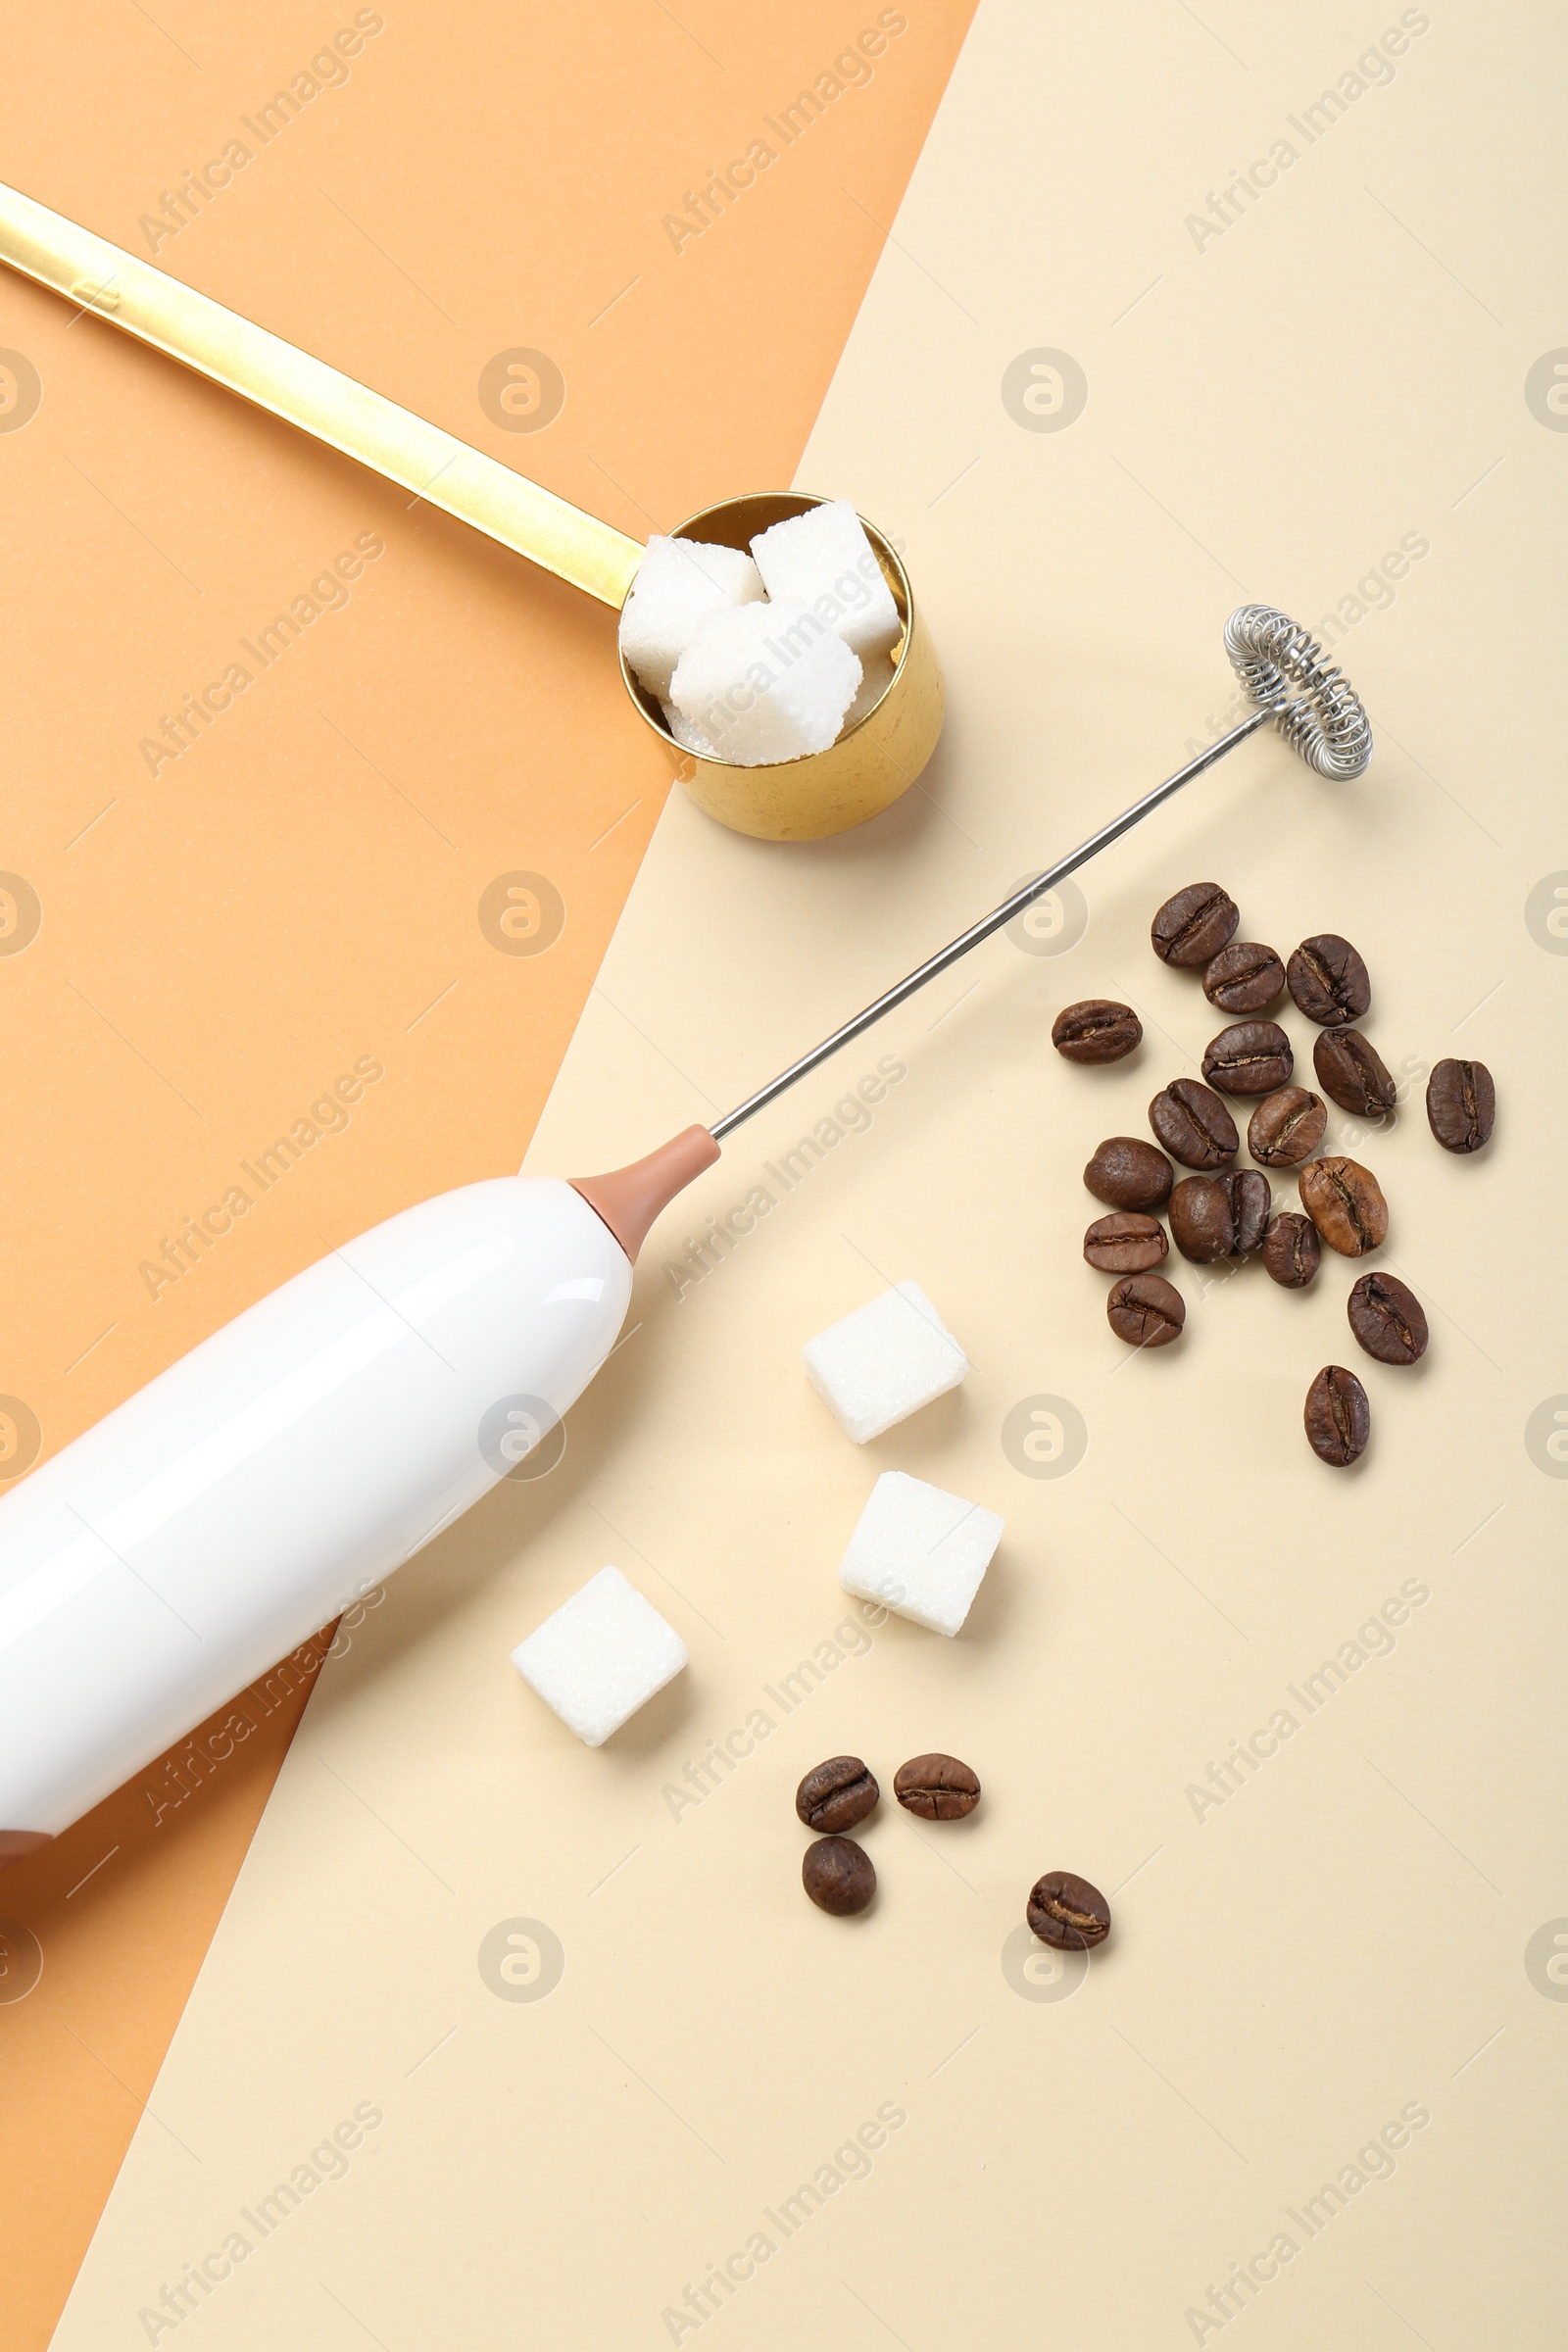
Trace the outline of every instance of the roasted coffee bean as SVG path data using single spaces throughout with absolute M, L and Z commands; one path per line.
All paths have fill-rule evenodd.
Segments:
M 1262 1248 L 1262 1261 L 1269 1276 L 1282 1287 L 1300 1289 L 1307 1287 L 1317 1274 L 1321 1260 L 1321 1248 L 1316 1229 L 1308 1217 L 1293 1212 L 1284 1212 L 1271 1221 Z
M 1292 1086 L 1268 1095 L 1252 1113 L 1248 1132 L 1249 1150 L 1253 1159 L 1263 1166 L 1295 1166 L 1311 1157 L 1321 1146 L 1327 1123 L 1326 1107 L 1319 1097 L 1307 1090 Z
M 1052 1033 L 1054 1047 L 1068 1059 L 1081 1064 L 1103 1064 L 1121 1059 L 1135 1049 L 1143 1036 L 1142 1023 L 1130 1006 L 1107 1000 L 1087 1000 L 1068 1005 L 1056 1016 Z
M 1446 1151 L 1467 1154 L 1481 1149 L 1490 1140 L 1494 1124 L 1495 1101 L 1494 1081 L 1488 1067 L 1481 1063 L 1448 1058 L 1439 1062 L 1431 1072 L 1427 1092 L 1427 1114 L 1434 1137 Z
M 879 1786 L 867 1766 L 858 1757 L 841 1756 L 827 1760 L 808 1772 L 800 1784 L 796 1797 L 796 1810 L 803 1824 L 819 1833 L 840 1833 L 853 1827 L 873 1809 L 879 1800 Z
M 1275 951 L 1264 945 L 1232 941 L 1209 962 L 1202 975 L 1203 992 L 1210 1003 L 1228 1013 L 1257 1012 L 1274 1001 L 1285 987 L 1285 966 Z
M 1368 1272 L 1354 1284 L 1348 1301 L 1348 1316 L 1352 1333 L 1364 1350 L 1381 1363 L 1406 1366 L 1419 1360 L 1427 1349 L 1429 1335 L 1427 1319 L 1418 1300 L 1406 1285 L 1387 1273 Z
M 1115 1336 L 1138 1348 L 1158 1348 L 1179 1339 L 1185 1319 L 1185 1304 L 1179 1292 L 1163 1278 L 1148 1273 L 1129 1276 L 1115 1284 L 1107 1297 L 1107 1317 Z
M 1173 1189 L 1168 1210 L 1172 1236 L 1183 1254 L 1198 1264 L 1247 1255 L 1260 1244 L 1270 1214 L 1271 1199 L 1267 1178 L 1255 1170 L 1242 1170 L 1218 1176 L 1193 1176 L 1180 1180 Z
M 1240 1145 L 1237 1128 L 1223 1102 L 1210 1089 L 1192 1079 L 1177 1079 L 1152 1101 L 1149 1110 L 1151 1128 L 1167 1152 L 1187 1167 L 1202 1170 L 1218 1169 L 1234 1158 Z
M 1377 1181 L 1366 1168 L 1347 1157 L 1331 1156 L 1306 1163 L 1298 1179 L 1300 1199 L 1322 1241 L 1342 1254 L 1357 1257 L 1380 1246 L 1388 1236 L 1388 1206 Z
M 1093 1196 L 1114 1208 L 1149 1212 L 1161 1208 L 1169 1196 L 1174 1174 L 1167 1159 L 1150 1144 L 1138 1138 L 1116 1137 L 1102 1141 L 1084 1171 L 1084 1183 Z
M 876 1888 L 876 1873 L 869 1857 L 856 1841 L 840 1835 L 820 1838 L 806 1850 L 801 1875 L 807 1893 L 817 1906 L 838 1916 L 859 1913 L 870 1903 Z
M 1278 1024 L 1267 1021 L 1247 1021 L 1231 1025 L 1216 1036 L 1206 1048 L 1201 1066 L 1204 1079 L 1231 1096 L 1263 1096 L 1289 1084 L 1294 1068 L 1294 1054 L 1287 1034 Z
M 1365 1450 L 1370 1431 L 1369 1403 L 1363 1386 L 1353 1374 L 1343 1367 L 1331 1365 L 1319 1371 L 1307 1393 L 1303 1418 L 1307 1439 L 1318 1458 L 1332 1466 L 1341 1467 L 1352 1465 Z
M 1369 1008 L 1371 998 L 1369 975 L 1361 956 L 1349 943 L 1338 935 L 1326 934 L 1304 940 L 1292 955 L 1287 967 L 1287 982 L 1296 1004 L 1309 1018 L 1325 1027 L 1344 1026 L 1360 1018 Z
M 1314 1042 L 1313 1058 L 1315 1072 L 1325 1091 L 1341 1107 L 1361 1117 L 1380 1117 L 1395 1107 L 1396 1091 L 1396 1083 L 1370 1042 L 1355 1029 L 1324 1029 Z
M 1152 924 L 1152 943 L 1155 953 L 1165 963 L 1181 967 L 1208 964 L 1233 936 L 1239 921 L 1238 909 L 1228 894 L 1217 884 L 1204 882 L 1187 886 L 1161 905 Z
M 1097 1219 L 1086 1232 L 1082 1254 L 1095 1269 L 1119 1274 L 1147 1272 L 1164 1260 L 1169 1247 L 1163 1227 L 1156 1218 L 1138 1213 L 1118 1212 Z
M 1104 1941 L 1111 1924 L 1109 1908 L 1104 1896 L 1088 1882 L 1071 1873 L 1053 1871 L 1042 1876 L 1031 1890 L 1027 1905 L 1027 1925 L 1038 1938 L 1056 1949 L 1077 1951 L 1091 1948 Z
M 961 1818 L 972 1812 L 981 1797 L 981 1784 L 972 1769 L 960 1760 L 938 1751 L 910 1759 L 898 1769 L 894 1785 L 899 1803 L 908 1811 L 928 1820 L 946 1821 Z

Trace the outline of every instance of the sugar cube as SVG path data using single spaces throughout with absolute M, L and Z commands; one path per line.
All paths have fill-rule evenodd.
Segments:
M 675 669 L 669 697 L 683 717 L 702 731 L 720 759 L 740 766 L 782 761 L 828 748 L 836 738 L 861 678 L 861 662 L 840 637 L 797 600 L 781 600 L 717 609 L 699 620 Z
M 671 701 L 662 701 L 662 708 L 667 728 L 677 744 L 688 752 L 709 757 L 715 757 L 714 748 L 701 729 L 685 718 Z
M 880 1475 L 845 1551 L 838 1577 L 843 1591 L 862 1598 L 882 1601 L 894 1612 L 949 1638 L 959 1632 L 1003 1534 L 1005 1522 L 995 1513 L 903 1472 L 893 1471 Z
M 965 1354 L 916 1281 L 909 1280 L 893 1287 L 814 1337 L 802 1351 L 807 1375 L 851 1440 L 862 1445 L 962 1382 L 969 1367 Z
M 600 1745 L 688 1663 L 688 1651 L 677 1634 L 615 1566 L 605 1566 L 513 1651 L 511 1659 L 524 1680 L 573 1733 L 592 1748 Z
M 875 706 L 892 682 L 896 666 L 890 655 L 869 655 L 862 658 L 862 676 L 860 685 L 845 716 L 842 731 L 846 731 L 859 722 Z
M 655 535 L 649 541 L 620 617 L 619 640 L 623 654 L 645 687 L 661 700 L 668 697 L 674 667 L 700 618 L 710 612 L 763 599 L 764 589 L 755 562 L 743 551 L 718 545 Z
M 904 627 L 874 551 L 851 503 L 834 500 L 775 525 L 750 542 L 767 595 L 774 600 L 792 599 L 804 602 L 860 657 L 891 651 Z

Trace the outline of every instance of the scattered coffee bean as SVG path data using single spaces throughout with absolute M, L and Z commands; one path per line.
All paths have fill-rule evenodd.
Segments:
M 960 1760 L 938 1751 L 911 1759 L 900 1767 L 893 1783 L 899 1803 L 908 1811 L 928 1820 L 946 1821 L 961 1818 L 972 1812 L 981 1797 L 981 1784 L 972 1769 Z
M 803 1824 L 819 1833 L 841 1833 L 862 1820 L 877 1804 L 880 1792 L 877 1782 L 867 1767 L 858 1757 L 841 1756 L 827 1760 L 808 1772 L 800 1784 L 796 1797 L 796 1811 Z
M 1294 1002 L 1306 1016 L 1324 1027 L 1344 1026 L 1360 1018 L 1369 1008 L 1371 996 L 1369 976 L 1364 961 L 1351 944 L 1336 934 L 1323 934 L 1303 941 L 1290 957 L 1286 977 Z
M 1112 1208 L 1151 1211 L 1160 1208 L 1169 1197 L 1173 1176 L 1169 1161 L 1148 1142 L 1127 1136 L 1102 1140 L 1084 1171 L 1084 1183 L 1092 1195 Z
M 1332 1466 L 1341 1467 L 1352 1465 L 1365 1450 L 1370 1432 L 1370 1415 L 1366 1392 L 1357 1378 L 1343 1367 L 1331 1365 L 1320 1370 L 1308 1390 L 1303 1416 L 1307 1439 L 1318 1458 Z
M 1203 971 L 1202 984 L 1204 995 L 1216 1007 L 1230 1013 L 1257 1012 L 1276 999 L 1287 984 L 1284 964 L 1275 951 L 1264 945 L 1233 941 L 1216 955 Z
M 1327 1127 L 1326 1106 L 1319 1097 L 1307 1090 L 1292 1086 L 1268 1095 L 1252 1113 L 1248 1132 L 1249 1150 L 1253 1159 L 1263 1166 L 1295 1166 L 1311 1157 L 1319 1149 Z
M 1483 1148 L 1494 1131 L 1495 1104 L 1494 1085 L 1489 1069 L 1483 1063 L 1448 1058 L 1440 1061 L 1431 1072 L 1427 1092 L 1427 1113 L 1434 1137 L 1446 1150 L 1457 1153 L 1471 1153 Z
M 1169 1247 L 1163 1227 L 1155 1217 L 1130 1212 L 1118 1212 L 1097 1219 L 1086 1232 L 1082 1254 L 1095 1269 L 1119 1274 L 1147 1272 L 1164 1260 Z
M 1206 1048 L 1201 1067 L 1204 1079 L 1232 1096 L 1266 1095 L 1289 1084 L 1294 1068 L 1293 1050 L 1286 1032 L 1275 1022 L 1248 1021 L 1231 1025 L 1216 1036 Z
M 1386 1200 L 1375 1178 L 1365 1167 L 1347 1157 L 1331 1156 L 1306 1163 L 1298 1179 L 1300 1199 L 1322 1241 L 1342 1254 L 1357 1257 L 1380 1246 L 1386 1238 L 1389 1220 Z
M 1151 939 L 1155 953 L 1165 963 L 1181 967 L 1208 964 L 1233 936 L 1239 921 L 1238 909 L 1228 894 L 1217 884 L 1204 882 L 1187 886 L 1164 903 L 1153 917 Z
M 1203 1170 L 1219 1169 L 1235 1156 L 1240 1145 L 1236 1125 L 1222 1101 L 1210 1089 L 1192 1079 L 1179 1079 L 1170 1083 L 1151 1102 L 1149 1112 L 1151 1128 L 1167 1152 L 1187 1167 Z
M 1396 1085 L 1371 1043 L 1355 1029 L 1324 1029 L 1315 1041 L 1313 1053 L 1314 1070 L 1326 1093 L 1343 1108 L 1361 1117 L 1378 1117 L 1395 1108 Z
M 1056 1949 L 1077 1951 L 1091 1948 L 1104 1941 L 1112 1922 L 1105 1897 L 1093 1885 L 1071 1873 L 1053 1871 L 1042 1876 L 1031 1890 L 1027 1905 L 1027 1925 L 1038 1938 Z
M 1169 1205 L 1171 1232 L 1179 1250 L 1196 1264 L 1247 1255 L 1259 1245 L 1269 1218 L 1272 1200 L 1267 1178 L 1254 1169 L 1214 1176 L 1194 1176 L 1182 1179 L 1174 1187 Z
M 1316 1229 L 1308 1217 L 1293 1212 L 1284 1212 L 1271 1221 L 1262 1248 L 1262 1261 L 1269 1276 L 1282 1287 L 1304 1290 L 1317 1274 L 1321 1260 L 1321 1248 Z
M 1129 1276 L 1116 1284 L 1107 1297 L 1107 1316 L 1113 1333 L 1132 1347 L 1158 1348 L 1179 1339 L 1185 1320 L 1185 1305 L 1179 1292 L 1163 1278 L 1148 1273 Z
M 1142 1023 L 1130 1006 L 1111 1001 L 1087 1000 L 1068 1005 L 1056 1016 L 1052 1033 L 1054 1047 L 1068 1059 L 1081 1064 L 1099 1065 L 1119 1060 L 1136 1049 L 1143 1035 Z
M 869 1904 L 875 1892 L 876 1875 L 870 1858 L 855 1840 L 839 1835 L 820 1838 L 806 1850 L 801 1875 L 807 1894 L 817 1906 L 838 1916 L 859 1913 Z
M 1400 1280 L 1382 1272 L 1368 1272 L 1354 1284 L 1348 1301 L 1348 1316 L 1352 1333 L 1364 1350 L 1381 1363 L 1403 1366 L 1417 1362 L 1427 1349 L 1429 1334 L 1426 1316 L 1414 1294 Z

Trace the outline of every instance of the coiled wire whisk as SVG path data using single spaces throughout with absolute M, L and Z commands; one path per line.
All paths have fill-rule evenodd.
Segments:
M 1278 731 L 1310 767 L 1328 779 L 1348 780 L 1364 773 L 1374 749 L 1370 724 L 1358 696 L 1308 632 L 1276 608 L 1251 604 L 1234 611 L 1225 627 L 1225 648 L 1248 698 L 1273 710 Z

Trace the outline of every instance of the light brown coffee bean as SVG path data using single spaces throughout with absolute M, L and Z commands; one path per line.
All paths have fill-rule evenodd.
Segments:
M 1044 1874 L 1031 1889 L 1026 1908 L 1027 1925 L 1039 1939 L 1059 1950 L 1087 1950 L 1104 1941 L 1112 1923 L 1106 1898 L 1090 1883 L 1070 1873 L 1054 1871 Z
M 1281 1287 L 1302 1289 L 1309 1286 L 1318 1272 L 1321 1260 L 1321 1245 L 1315 1228 L 1308 1217 L 1293 1212 L 1284 1212 L 1272 1220 L 1262 1246 L 1262 1259 L 1266 1272 Z
M 959 1819 L 971 1813 L 980 1800 L 981 1785 L 973 1769 L 958 1759 L 938 1751 L 912 1758 L 898 1769 L 894 1785 L 897 1799 L 904 1808 L 925 1819 L 941 1821 Z
M 807 1849 L 802 1866 L 803 1886 L 815 1905 L 835 1915 L 853 1915 L 865 1909 L 875 1894 L 876 1875 L 869 1857 L 854 1839 L 840 1836 L 821 1837 Z
M 1182 1179 L 1174 1186 L 1169 1205 L 1171 1233 L 1180 1251 L 1194 1263 L 1208 1263 L 1223 1257 L 1242 1257 L 1259 1246 L 1270 1214 L 1271 1197 L 1267 1178 L 1255 1170 L 1233 1171 L 1219 1176 L 1196 1175 Z
M 1141 1021 L 1130 1006 L 1108 1000 L 1085 1000 L 1066 1006 L 1056 1017 L 1052 1030 L 1053 1046 L 1065 1057 L 1079 1064 L 1100 1065 L 1117 1061 L 1135 1050 L 1143 1035 Z
M 1240 1146 L 1236 1125 L 1220 1097 L 1195 1079 L 1175 1079 L 1152 1100 L 1149 1110 L 1150 1124 L 1157 1140 L 1171 1156 L 1192 1169 L 1210 1170 L 1222 1167 L 1234 1157 Z
M 1359 1256 L 1382 1245 L 1387 1236 L 1390 1212 L 1380 1187 L 1370 1171 L 1348 1157 L 1333 1156 L 1308 1162 L 1298 1177 L 1299 1197 L 1322 1241 L 1343 1255 Z
M 1295 1166 L 1311 1157 L 1320 1148 L 1327 1126 L 1326 1106 L 1318 1096 L 1295 1085 L 1267 1095 L 1252 1113 L 1248 1130 L 1249 1149 L 1253 1160 L 1264 1166 Z
M 1116 1212 L 1096 1220 L 1087 1229 L 1082 1251 L 1087 1262 L 1098 1270 L 1119 1274 L 1146 1272 L 1163 1262 L 1169 1249 L 1164 1229 L 1155 1217 L 1132 1212 Z
M 1185 1304 L 1178 1290 L 1162 1278 L 1152 1274 L 1138 1274 L 1123 1279 L 1113 1287 L 1107 1298 L 1107 1317 L 1114 1335 L 1136 1348 L 1159 1348 L 1179 1339 L 1185 1320 Z
M 1380 1117 L 1395 1107 L 1397 1091 L 1394 1080 L 1371 1043 L 1354 1028 L 1324 1029 L 1315 1041 L 1313 1055 L 1315 1072 L 1326 1093 L 1343 1108 L 1361 1117 Z
M 1138 1138 L 1114 1137 L 1102 1141 L 1084 1171 L 1084 1183 L 1092 1195 L 1112 1208 L 1151 1212 L 1161 1207 L 1169 1197 L 1173 1176 L 1169 1161 L 1150 1144 Z

